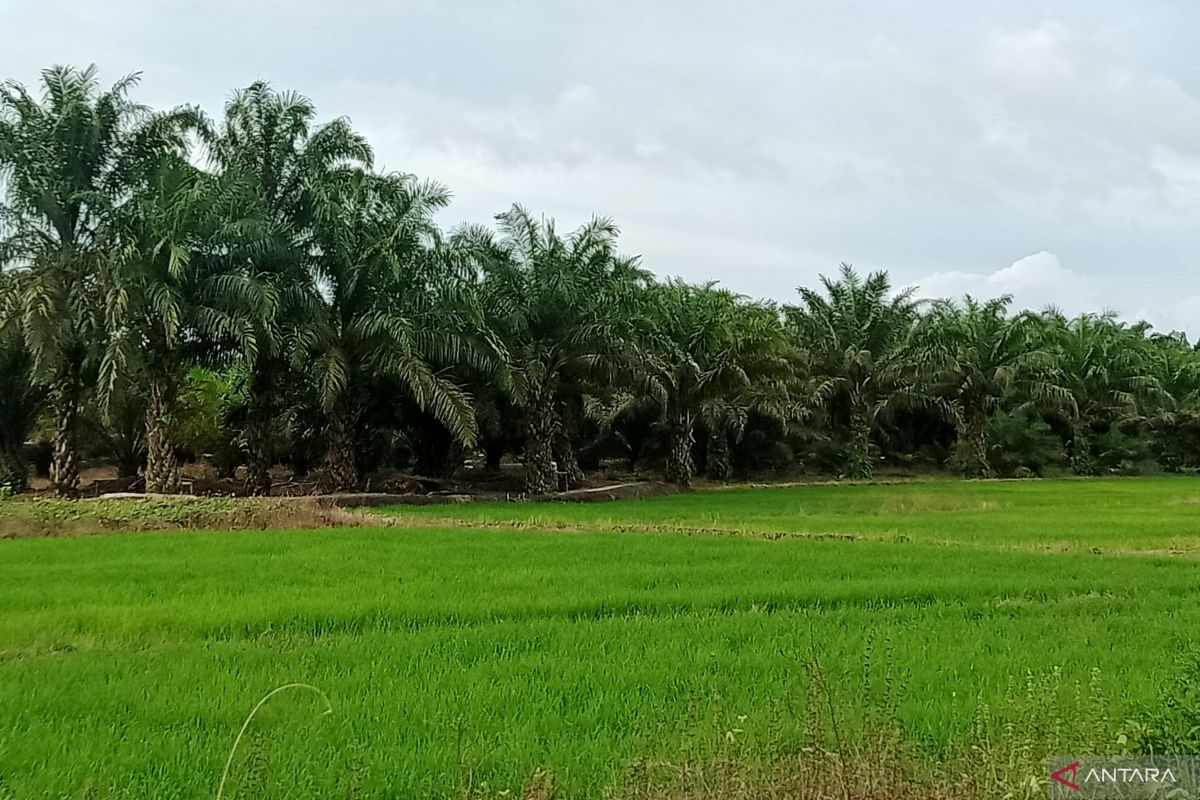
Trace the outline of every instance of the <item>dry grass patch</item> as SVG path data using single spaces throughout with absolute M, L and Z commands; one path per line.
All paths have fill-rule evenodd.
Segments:
M 71 501 L 39 498 L 16 498 L 0 501 L 0 538 L 89 535 L 112 532 L 133 532 L 179 530 L 239 530 L 306 529 L 332 527 L 387 527 L 390 521 L 377 515 L 345 509 L 315 498 L 132 498 Z

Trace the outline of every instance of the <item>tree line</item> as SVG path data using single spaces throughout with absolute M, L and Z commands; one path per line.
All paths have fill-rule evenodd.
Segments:
M 31 460 L 44 460 L 55 493 L 76 494 L 81 454 L 111 458 L 125 474 L 143 474 L 147 492 L 179 492 L 181 461 L 206 457 L 225 475 L 243 474 L 247 493 L 269 494 L 273 464 L 317 475 L 327 489 L 354 489 L 368 470 L 404 467 L 429 475 L 451 475 L 472 452 L 495 468 L 507 454 L 521 459 L 526 490 L 535 495 L 579 486 L 586 470 L 616 458 L 684 484 L 701 472 L 719 480 L 769 471 L 800 471 L 868 479 L 881 464 L 956 470 L 969 477 L 1036 475 L 1055 468 L 1081 474 L 1148 469 L 1193 470 L 1200 466 L 1200 355 L 1182 334 L 1161 335 L 1102 313 L 1068 318 L 1055 310 L 1014 312 L 1009 299 L 922 302 L 892 287 L 883 271 L 863 276 L 847 265 L 787 304 L 753 301 L 715 285 L 656 279 L 637 259 L 620 253 L 617 225 L 600 216 L 569 232 L 516 204 L 487 225 L 441 230 L 434 219 L 451 197 L 439 183 L 374 168 L 371 146 L 344 118 L 321 123 L 309 99 L 260 82 L 234 93 L 216 120 L 194 106 L 157 111 L 134 101 L 135 75 L 102 89 L 94 69 L 46 69 L 36 91 L 10 81 L 0 89 L 0 480 L 9 491 L 26 487 Z

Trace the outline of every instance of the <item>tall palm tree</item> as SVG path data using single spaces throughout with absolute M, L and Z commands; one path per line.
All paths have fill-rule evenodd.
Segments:
M 382 380 L 404 388 L 414 401 L 464 445 L 474 445 L 477 427 L 470 397 L 438 365 L 467 364 L 487 370 L 490 357 L 479 335 L 479 314 L 472 325 L 453 259 L 440 252 L 433 212 L 445 206 L 450 198 L 444 187 L 400 174 L 374 175 L 361 170 L 346 170 L 333 175 L 318 190 L 313 226 L 316 253 L 314 263 L 320 290 L 319 312 L 297 328 L 301 351 L 310 365 L 321 407 L 326 418 L 327 476 L 332 488 L 347 489 L 358 484 L 355 432 L 371 387 Z
M 499 241 L 480 229 L 463 229 L 458 238 L 472 240 L 476 249 L 491 248 L 494 256 L 484 261 L 483 297 L 513 365 L 514 401 L 524 416 L 526 491 L 538 495 L 559 487 L 558 472 L 564 473 L 563 487 L 575 483 L 580 476 L 570 432 L 566 427 L 569 400 L 574 406 L 582 381 L 600 376 L 631 353 L 633 325 L 630 310 L 649 277 L 635 259 L 620 256 L 617 251 L 618 228 L 610 219 L 596 218 L 567 235 L 560 236 L 552 220 L 539 220 L 516 204 L 508 211 L 498 215 Z
M 966 295 L 961 305 L 949 300 L 936 301 L 917 326 L 914 365 L 924 375 L 927 386 L 956 429 L 957 461 L 968 477 L 986 477 L 992 473 L 987 458 L 986 430 L 988 419 L 1006 397 L 1016 397 L 1043 405 L 1063 400 L 1066 390 L 1060 386 L 1056 356 L 1037 335 L 1035 320 L 1026 314 L 1011 318 L 1007 312 L 1012 297 L 1006 296 L 982 302 Z
M 223 179 L 242 188 L 245 205 L 238 217 L 259 220 L 264 234 L 253 237 L 254 245 L 241 251 L 253 278 L 266 285 L 274 297 L 274 310 L 256 332 L 257 351 L 248 388 L 249 397 L 245 423 L 247 455 L 247 490 L 254 495 L 270 493 L 271 437 L 273 423 L 278 411 L 276 398 L 288 364 L 287 353 L 294 349 L 295 329 L 318 312 L 319 304 L 314 226 L 318 193 L 345 167 L 370 167 L 373 153 L 364 138 L 352 130 L 345 118 L 316 125 L 316 110 L 310 100 L 296 93 L 275 91 L 269 84 L 258 82 L 235 94 L 226 106 L 223 121 L 209 144 L 210 154 Z
M 825 294 L 800 286 L 801 305 L 784 307 L 785 315 L 796 346 L 807 353 L 810 370 L 817 383 L 814 400 L 831 411 L 844 414 L 850 432 L 845 459 L 845 473 L 858 478 L 870 478 L 875 464 L 870 433 L 880 413 L 896 399 L 913 396 L 910 337 L 919 306 L 913 298 L 913 287 L 893 295 L 887 272 L 873 272 L 864 281 L 849 264 L 842 264 L 838 279 L 820 276 Z
M 106 91 L 100 91 L 95 68 L 53 67 L 42 72 L 42 97 L 35 97 L 22 85 L 9 82 L 0 87 L 0 169 L 7 195 L 0 215 L 0 266 L 9 265 L 25 273 L 22 296 L 13 313 L 19 316 L 38 380 L 47 387 L 55 421 L 51 478 L 57 494 L 70 495 L 78 491 L 77 422 L 90 371 L 95 367 L 103 329 L 99 299 L 106 291 L 105 259 L 96 237 L 114 207 L 128 196 L 165 152 L 182 152 L 189 109 L 157 115 L 128 98 L 138 76 L 125 77 Z
M 783 417 L 791 406 L 790 381 L 793 375 L 790 349 L 777 310 L 772 306 L 746 302 L 744 298 L 710 284 L 699 286 L 673 281 L 649 289 L 646 351 L 637 368 L 659 405 L 670 432 L 670 446 L 666 466 L 666 480 L 682 484 L 689 483 L 695 471 L 693 454 L 696 428 L 700 424 L 708 431 L 710 461 L 716 462 L 714 471 L 721 477 L 728 477 L 728 437 L 738 437 L 751 410 Z
M 100 396 L 106 403 L 120 383 L 132 384 L 145 391 L 146 492 L 174 493 L 180 489 L 180 475 L 173 429 L 178 416 L 178 390 L 185 384 L 189 368 L 217 348 L 232 349 L 251 360 L 256 352 L 256 333 L 270 305 L 261 285 L 238 263 L 227 258 L 228 245 L 235 240 L 236 220 L 228 219 L 219 181 L 176 156 L 166 158 L 145 187 L 117 209 L 110 232 L 111 269 L 106 302 L 106 323 L 110 333 L 100 367 Z

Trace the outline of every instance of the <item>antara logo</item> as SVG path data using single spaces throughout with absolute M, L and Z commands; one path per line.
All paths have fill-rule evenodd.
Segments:
M 1077 761 L 1051 774 L 1051 779 L 1073 790 L 1079 791 L 1081 787 L 1074 782 L 1077 778 L 1077 772 L 1082 762 Z M 1063 777 L 1069 772 L 1070 774 L 1070 780 Z
M 1142 767 L 1092 767 L 1086 771 L 1082 782 L 1086 784 L 1119 784 L 1176 783 L 1175 773 L 1170 768 Z M 1082 762 L 1076 761 L 1050 774 L 1051 779 L 1075 791 L 1080 791 L 1081 787 L 1077 782 Z
M 1171 769 L 1128 767 L 1111 767 L 1098 769 L 1094 768 L 1089 770 L 1085 778 L 1086 783 L 1158 783 L 1169 782 L 1174 783 L 1176 779 Z

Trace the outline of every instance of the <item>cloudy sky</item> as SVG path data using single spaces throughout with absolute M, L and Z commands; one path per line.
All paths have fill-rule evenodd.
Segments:
M 1011 293 L 1022 307 L 1055 304 L 1070 312 L 1104 308 L 1200 336 L 1200 60 L 1194 55 L 1200 5 L 1193 2 L 828 2 L 491 2 L 312 2 L 305 0 L 39 2 L 0 0 L 0 74 L 29 83 L 50 63 L 98 64 L 105 82 L 136 69 L 145 72 L 139 97 L 158 106 L 194 101 L 216 115 L 231 89 L 261 78 L 311 96 L 324 117 L 346 115 L 373 140 L 380 166 L 441 180 L 457 198 L 444 222 L 482 221 L 516 201 L 572 227 L 594 213 L 619 221 L 626 249 L 659 274 L 711 280 L 752 296 L 784 300 L 846 260 L 865 270 L 888 269 L 898 285 L 919 284 L 928 296 Z

